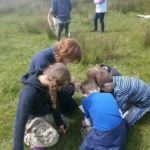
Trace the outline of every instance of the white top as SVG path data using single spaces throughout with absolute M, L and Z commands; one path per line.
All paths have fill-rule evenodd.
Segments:
M 95 12 L 98 13 L 106 12 L 107 10 L 107 0 L 104 1 L 104 2 L 100 4 L 96 4 L 96 8 Z

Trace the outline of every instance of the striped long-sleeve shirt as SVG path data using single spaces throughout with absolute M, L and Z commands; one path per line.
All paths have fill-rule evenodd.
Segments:
M 121 76 L 114 76 L 113 79 L 114 97 L 115 96 L 123 112 L 125 111 L 125 106 L 129 104 L 134 105 L 138 107 L 143 108 L 150 107 L 150 86 L 143 81 L 139 79 L 133 77 Z

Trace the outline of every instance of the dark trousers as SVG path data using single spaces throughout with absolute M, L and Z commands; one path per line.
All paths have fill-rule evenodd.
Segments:
M 95 13 L 94 22 L 94 30 L 97 31 L 97 22 L 99 18 L 100 20 L 101 28 L 101 32 L 104 32 L 104 19 L 105 13 Z
M 121 121 L 123 122 L 116 128 L 109 131 L 103 131 L 105 132 L 99 131 L 95 129 L 94 128 L 90 130 L 89 134 L 85 137 L 80 147 L 80 150 L 122 150 L 122 146 L 124 145 L 126 139 L 127 133 L 126 127 L 126 123 L 125 121 Z
M 61 35 L 61 34 L 64 28 L 65 28 L 65 36 L 68 37 L 68 33 L 69 27 L 70 22 L 66 22 L 62 23 L 58 23 L 58 34 L 57 38 L 59 42 Z

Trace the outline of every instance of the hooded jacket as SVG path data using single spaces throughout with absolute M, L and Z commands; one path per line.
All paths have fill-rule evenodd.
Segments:
M 61 118 L 60 113 L 58 108 L 54 110 L 51 106 L 50 97 L 48 92 L 48 88 L 42 85 L 38 79 L 37 77 L 41 74 L 42 74 L 41 70 L 36 72 L 24 75 L 22 78 L 22 82 L 24 86 L 20 93 L 19 102 L 16 115 L 15 126 L 14 141 L 14 145 L 13 149 L 16 150 L 23 150 L 23 143 L 25 128 L 25 126 L 29 118 L 33 116 L 34 117 L 43 116 L 51 113 L 53 114 L 56 125 L 59 126 L 63 124 L 63 122 Z
M 31 62 L 29 72 L 34 72 L 38 70 L 42 71 L 46 68 L 49 67 L 47 66 L 56 62 L 55 60 L 55 56 L 53 55 L 55 55 L 55 51 L 56 51 L 54 47 L 54 46 L 47 48 L 41 51 L 36 53 L 33 57 Z

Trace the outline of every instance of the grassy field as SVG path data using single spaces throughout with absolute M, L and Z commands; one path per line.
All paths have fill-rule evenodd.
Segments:
M 85 77 L 85 72 L 88 67 L 97 63 L 105 63 L 115 67 L 124 75 L 133 76 L 137 76 L 150 84 L 150 20 L 139 18 L 135 15 L 141 13 L 145 14 L 150 13 L 147 7 L 150 6 L 150 2 L 146 0 L 139 5 L 139 0 L 133 0 L 134 3 L 122 3 L 116 4 L 109 0 L 109 10 L 106 16 L 106 31 L 103 35 L 99 32 L 95 33 L 90 32 L 93 27 L 94 4 L 88 0 L 85 4 L 85 0 L 78 0 L 74 2 L 74 8 L 72 12 L 72 22 L 70 27 L 71 35 L 79 40 L 84 51 L 84 57 L 80 64 L 76 65 L 70 65 L 68 66 L 72 74 L 77 79 L 82 81 Z M 0 0 L 1 4 L 0 9 L 0 150 L 11 150 L 13 139 L 13 127 L 15 114 L 18 101 L 18 96 L 21 85 L 20 80 L 22 75 L 27 72 L 30 61 L 32 57 L 36 52 L 49 46 L 56 42 L 56 40 L 51 32 L 49 31 L 47 21 L 47 15 L 49 8 L 49 0 L 42 1 L 38 0 L 37 1 L 33 0 L 25 2 L 24 0 L 19 1 L 15 0 L 12 4 L 10 0 L 9 1 Z M 124 150 L 150 150 L 150 114 L 146 114 L 134 127 L 130 129 L 127 141 Z M 81 141 L 80 131 L 82 115 L 79 111 L 71 116 L 71 127 L 68 133 L 63 137 L 61 137 L 59 143 L 50 149 L 53 150 L 77 150 Z M 81 95 L 75 93 L 76 100 L 80 103 Z M 10 2 L 7 6 L 7 1 Z

